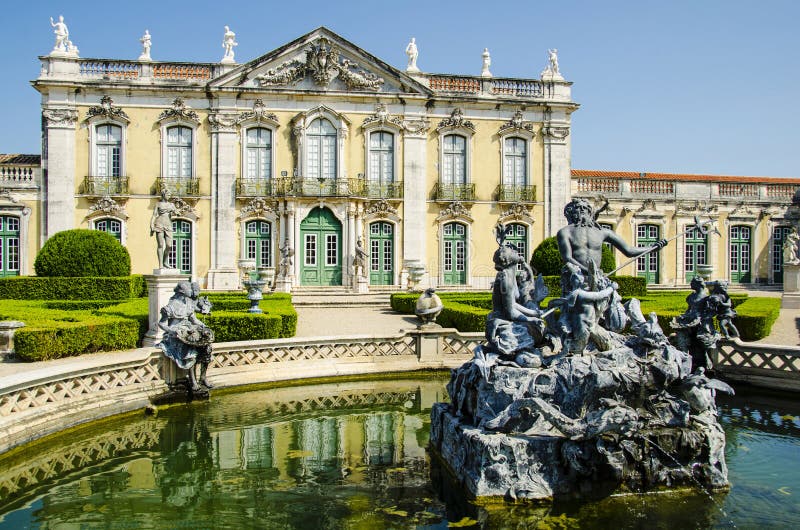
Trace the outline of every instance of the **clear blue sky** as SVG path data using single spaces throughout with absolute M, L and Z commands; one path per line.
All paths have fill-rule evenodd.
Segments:
M 306 0 L 253 2 L 142 0 L 123 3 L 89 1 L 25 1 L 6 6 L 1 24 L 2 74 L 0 89 L 5 121 L 0 130 L 0 152 L 39 153 L 39 94 L 28 85 L 40 70 L 37 56 L 49 53 L 54 41 L 48 17 L 63 15 L 82 57 L 137 58 L 140 52 L 139 38 L 147 27 L 152 35 L 154 60 L 219 61 L 224 24 L 237 33 L 236 60 L 244 63 L 323 24 L 399 69 L 405 67 L 404 49 L 410 37 L 417 37 L 420 68 L 426 72 L 479 74 L 483 47 L 492 53 L 492 72 L 498 76 L 537 77 L 546 62 L 546 48 L 558 48 L 562 74 L 573 83 L 573 98 L 583 106 L 573 115 L 573 168 L 590 169 L 800 177 L 800 89 L 800 2 L 788 0 L 598 1 L 407 1 L 403 2 Z

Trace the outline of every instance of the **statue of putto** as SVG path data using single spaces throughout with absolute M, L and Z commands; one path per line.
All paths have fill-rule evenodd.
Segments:
M 793 228 L 787 235 L 782 246 L 783 260 L 783 264 L 800 265 L 800 236 L 798 233 L 796 228 Z
M 181 369 L 186 370 L 188 375 L 187 390 L 194 394 L 205 393 L 213 386 L 207 381 L 207 369 L 212 360 L 212 344 L 214 340 L 214 332 L 196 317 L 195 313 L 210 314 L 211 304 L 207 297 L 199 297 L 200 287 L 196 282 L 183 281 L 178 283 L 170 300 L 160 311 L 161 315 L 158 325 L 165 333 L 164 338 L 156 346 Z M 195 367 L 200 364 L 199 384 Z
M 235 64 L 234 52 L 233 48 L 239 44 L 235 40 L 236 35 L 227 25 L 224 28 L 224 35 L 222 45 L 224 49 L 224 55 L 220 62 L 224 64 Z
M 505 229 L 501 224 L 494 230 L 499 247 L 492 256 L 497 273 L 492 292 L 492 311 L 487 315 L 486 341 L 475 349 L 475 358 L 453 371 L 447 388 L 451 403 L 436 403 L 432 409 L 431 446 L 458 483 L 472 496 L 540 499 L 571 498 L 601 486 L 612 490 L 643 491 L 674 487 L 726 488 L 725 435 L 716 417 L 715 392 L 733 393 L 733 388 L 709 375 L 710 364 L 693 363 L 693 354 L 679 343 L 671 344 L 654 312 L 645 317 L 636 298 L 623 302 L 614 279 L 599 269 L 603 243 L 612 245 L 632 260 L 664 249 L 667 239 L 646 247 L 630 246 L 611 230 L 598 226 L 593 206 L 583 199 L 574 199 L 563 209 L 569 223 L 556 236 L 562 260 L 561 293 L 541 308 L 548 291 L 541 276 L 537 277 L 512 245 L 505 243 Z M 739 335 L 730 319 L 735 316 L 725 282 L 710 282 L 711 293 L 706 295 L 695 281 L 688 312 L 679 319 L 685 327 L 695 324 L 708 333 L 713 327 L 708 315 L 716 318 L 725 335 Z M 697 223 L 674 240 L 698 229 L 707 232 L 711 221 Z
M 407 46 L 405 52 L 408 57 L 408 62 L 406 71 L 412 73 L 421 72 L 417 66 L 418 50 L 417 46 L 415 42 L 415 38 L 412 37 L 411 40 Z

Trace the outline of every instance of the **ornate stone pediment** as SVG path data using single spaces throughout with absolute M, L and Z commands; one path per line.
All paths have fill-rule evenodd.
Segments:
M 508 205 L 503 211 L 498 221 L 504 224 L 510 222 L 523 220 L 532 224 L 535 220 L 532 215 L 529 205 L 519 202 Z
M 471 223 L 473 219 L 468 208 L 460 201 L 453 201 L 445 207 L 441 209 L 439 216 L 437 217 L 437 221 L 452 219 L 460 219 Z
M 90 205 L 89 210 L 89 214 L 85 217 L 88 219 L 105 215 L 109 215 L 123 219 L 128 219 L 128 216 L 123 205 L 120 204 L 109 196 L 104 196 L 99 198 Z
M 742 218 L 753 218 L 757 215 L 753 208 L 745 202 L 739 202 L 734 208 L 728 215 L 729 218 L 733 217 Z
M 505 123 L 499 128 L 498 132 L 500 135 L 523 131 L 533 134 L 534 132 L 534 123 L 529 121 L 525 121 L 521 110 L 517 110 L 509 121 Z
M 474 131 L 475 127 L 472 122 L 464 119 L 463 110 L 459 108 L 455 108 L 452 112 L 450 117 L 441 120 L 437 127 L 437 131 L 446 128 L 465 128 Z
M 186 201 L 179 197 L 172 196 L 169 199 L 175 206 L 180 217 L 186 217 L 191 219 L 196 220 L 200 218 L 199 212 L 190 204 L 186 202 Z
M 279 126 L 277 114 L 269 112 L 261 99 L 256 99 L 253 106 L 253 110 L 242 112 L 237 119 L 237 123 L 242 123 L 246 121 L 266 122 L 275 126 Z
M 396 128 L 403 129 L 403 119 L 398 116 L 391 116 L 388 111 L 386 105 L 382 103 L 377 103 L 374 114 L 366 118 L 362 124 L 362 128 L 374 126 L 388 125 Z
M 268 201 L 261 197 L 255 197 L 248 201 L 246 205 L 241 208 L 241 218 L 252 217 L 276 217 L 275 208 L 275 204 Z
M 365 215 L 379 218 L 387 218 L 397 216 L 397 209 L 390 204 L 385 198 L 370 204 L 368 208 L 364 212 Z
M 90 120 L 97 117 L 102 117 L 125 122 L 126 123 L 130 122 L 129 118 L 125 112 L 120 108 L 113 105 L 113 100 L 108 95 L 104 95 L 101 99 L 100 106 L 96 106 L 90 107 L 87 113 L 86 121 Z
M 197 113 L 186 105 L 182 97 L 177 97 L 173 102 L 171 107 L 163 111 L 159 116 L 158 121 L 161 121 L 169 119 L 175 119 L 193 122 L 199 124 L 199 117 Z
M 679 201 L 676 206 L 677 213 L 687 213 L 691 214 L 698 213 L 710 213 L 718 211 L 718 204 L 712 204 L 706 201 L 694 200 L 687 200 L 683 201 Z

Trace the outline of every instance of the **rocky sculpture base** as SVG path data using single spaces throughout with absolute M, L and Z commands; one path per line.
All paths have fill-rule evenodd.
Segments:
M 698 487 L 724 490 L 728 484 L 724 457 L 725 435 L 716 418 L 712 390 L 697 382 L 698 375 L 689 373 L 688 355 L 666 344 L 654 351 L 635 353 L 633 348 L 623 347 L 608 352 L 553 358 L 541 368 L 494 365 L 489 372 L 474 360 L 454 371 L 447 389 L 453 402 L 436 404 L 432 411 L 431 448 L 470 497 L 501 497 L 514 499 L 551 500 L 604 495 L 614 492 L 637 492 L 667 488 Z

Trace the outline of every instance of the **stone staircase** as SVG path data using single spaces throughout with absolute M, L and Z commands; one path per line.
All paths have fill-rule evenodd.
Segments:
M 292 289 L 292 304 L 299 307 L 357 307 L 390 308 L 390 295 L 394 292 L 402 292 L 398 287 L 370 287 L 370 292 L 365 294 L 358 294 L 345 287 L 323 287 L 297 286 Z

